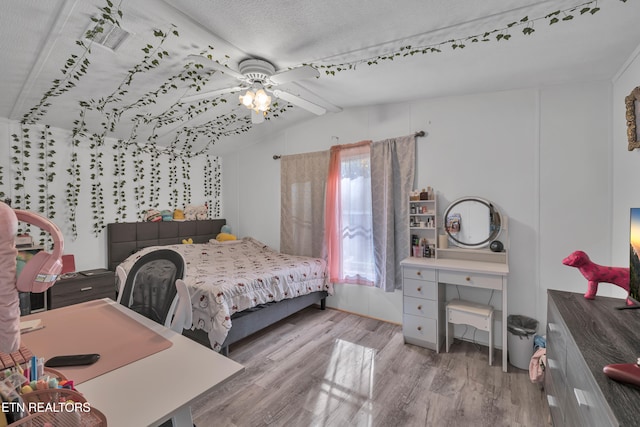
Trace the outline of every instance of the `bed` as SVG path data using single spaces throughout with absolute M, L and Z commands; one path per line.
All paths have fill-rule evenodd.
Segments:
M 226 221 L 222 219 L 200 221 L 117 223 L 108 224 L 108 268 L 113 271 L 121 263 L 126 271 L 139 256 L 160 246 L 169 247 L 182 253 L 187 261 L 187 276 L 185 280 L 190 291 L 193 314 L 193 328 L 182 333 L 202 344 L 228 355 L 230 345 L 310 305 L 319 304 L 321 309 L 325 309 L 325 298 L 334 292 L 326 274 L 326 263 L 320 259 L 294 256 L 280 253 L 250 237 L 231 242 L 217 242 L 215 238 Z M 182 244 L 183 239 L 192 239 L 193 244 Z

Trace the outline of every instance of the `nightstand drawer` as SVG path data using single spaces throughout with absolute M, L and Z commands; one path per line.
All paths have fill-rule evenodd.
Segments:
M 470 273 L 454 271 L 447 271 L 439 270 L 438 282 L 455 285 L 476 286 L 480 286 L 484 288 L 495 289 L 502 289 L 502 279 L 500 276 L 475 273 Z
M 418 298 L 424 298 L 432 300 L 437 300 L 437 287 L 435 282 L 404 278 L 403 283 L 403 287 L 404 285 L 403 294 L 406 296 Z
M 49 289 L 48 294 L 48 305 L 51 309 L 107 297 L 115 300 L 116 296 L 114 272 L 108 271 L 107 273 L 86 276 L 79 273 L 74 277 L 59 280 L 56 284 Z
M 407 314 L 429 318 L 433 319 L 437 319 L 438 311 L 438 304 L 436 300 L 431 300 L 406 296 L 404 298 L 404 313 Z
M 436 274 L 434 269 L 429 269 L 417 267 L 403 267 L 403 277 L 406 279 L 426 280 L 435 281 L 436 279 Z

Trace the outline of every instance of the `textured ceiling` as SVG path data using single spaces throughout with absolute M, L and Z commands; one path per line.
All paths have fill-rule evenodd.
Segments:
M 133 104 L 185 68 L 189 55 L 204 52 L 233 69 L 245 58 L 261 58 L 270 61 L 278 71 L 310 63 L 321 71 L 321 77 L 282 85 L 283 89 L 325 105 L 343 108 L 470 93 L 552 85 L 566 82 L 611 79 L 640 44 L 640 1 L 599 0 L 599 13 L 581 15 L 577 10 L 573 20 L 550 25 L 547 18 L 528 23 L 536 30 L 531 36 L 522 35 L 522 26 L 489 35 L 489 43 L 463 41 L 469 36 L 499 29 L 526 16 L 529 20 L 585 3 L 578 1 L 500 0 L 411 0 L 346 2 L 342 0 L 309 1 L 305 0 L 238 1 L 202 0 L 124 0 L 120 5 L 123 15 L 119 24 L 133 34 L 114 52 L 96 45 L 91 49 L 89 70 L 70 91 L 51 98 L 41 122 L 70 130 L 80 111 L 80 102 L 97 102 L 110 94 L 126 79 L 127 71 L 139 64 L 144 55 L 141 49 L 148 43 L 155 46 L 159 40 L 152 31 L 176 29 L 180 36 L 170 36 L 161 47 L 168 53 L 159 66 L 133 79 L 122 99 L 105 103 L 105 111 L 131 104 L 110 136 L 131 138 L 135 116 L 154 117 L 169 110 L 183 96 L 196 91 L 183 81 L 166 94 L 159 94 L 150 105 Z M 0 3 L 0 59 L 1 81 L 0 116 L 18 120 L 40 101 L 55 80 L 64 77 L 60 70 L 69 56 L 82 51 L 76 44 L 90 25 L 90 20 L 106 2 L 101 0 L 5 0 Z M 188 114 L 184 106 L 173 111 L 182 119 L 134 129 L 142 143 L 154 133 L 159 144 L 169 144 L 177 132 L 191 126 L 220 126 L 219 140 L 207 149 L 215 154 L 315 115 L 294 106 L 261 124 L 252 126 L 245 119 L 232 125 L 224 124 L 233 114 L 246 119 L 248 111 L 238 105 L 238 93 L 224 95 L 227 102 L 200 114 Z M 401 57 L 372 66 L 359 62 L 355 69 L 327 75 L 322 65 L 356 62 L 398 50 L 401 46 L 435 46 L 452 39 L 467 46 L 452 50 L 452 43 L 440 45 L 441 52 Z M 238 81 L 226 74 L 199 69 L 198 75 L 210 79 L 202 90 L 214 90 L 238 85 Z M 98 132 L 105 112 L 88 111 L 89 131 Z M 194 149 L 206 146 L 209 134 L 196 141 Z M 510 35 L 510 40 L 495 41 L 497 34 Z M 242 129 L 241 135 L 234 135 L 233 129 Z M 215 116 L 219 123 L 211 125 Z

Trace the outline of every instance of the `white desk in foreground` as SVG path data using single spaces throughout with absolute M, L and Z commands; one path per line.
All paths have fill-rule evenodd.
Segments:
M 81 383 L 77 387 L 90 404 L 106 415 L 108 426 L 157 426 L 172 418 L 175 427 L 193 427 L 190 405 L 200 396 L 243 371 L 243 366 L 167 328 L 148 319 L 109 299 L 103 301 L 170 341 L 172 345 L 168 348 Z M 73 340 L 72 328 L 60 330 L 47 324 L 47 316 L 65 316 L 69 318 L 69 323 L 73 324 L 74 305 L 42 313 L 38 313 L 24 318 L 43 318 L 45 329 L 24 334 L 21 341 L 29 348 L 37 348 L 38 337 L 42 338 L 44 334 L 53 334 L 68 342 Z M 35 352 L 37 356 L 52 357 L 41 350 L 39 355 Z

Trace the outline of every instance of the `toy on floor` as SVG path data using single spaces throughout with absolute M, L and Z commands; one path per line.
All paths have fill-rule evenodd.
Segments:
M 628 292 L 631 290 L 629 284 L 630 280 L 629 268 L 602 266 L 592 262 L 586 253 L 582 251 L 575 251 L 564 259 L 562 263 L 567 266 L 576 267 L 588 281 L 588 289 L 584 296 L 587 299 L 594 299 L 598 289 L 598 284 L 602 282 L 614 284 L 624 289 Z M 627 297 L 626 304 L 630 306 L 635 304 Z

